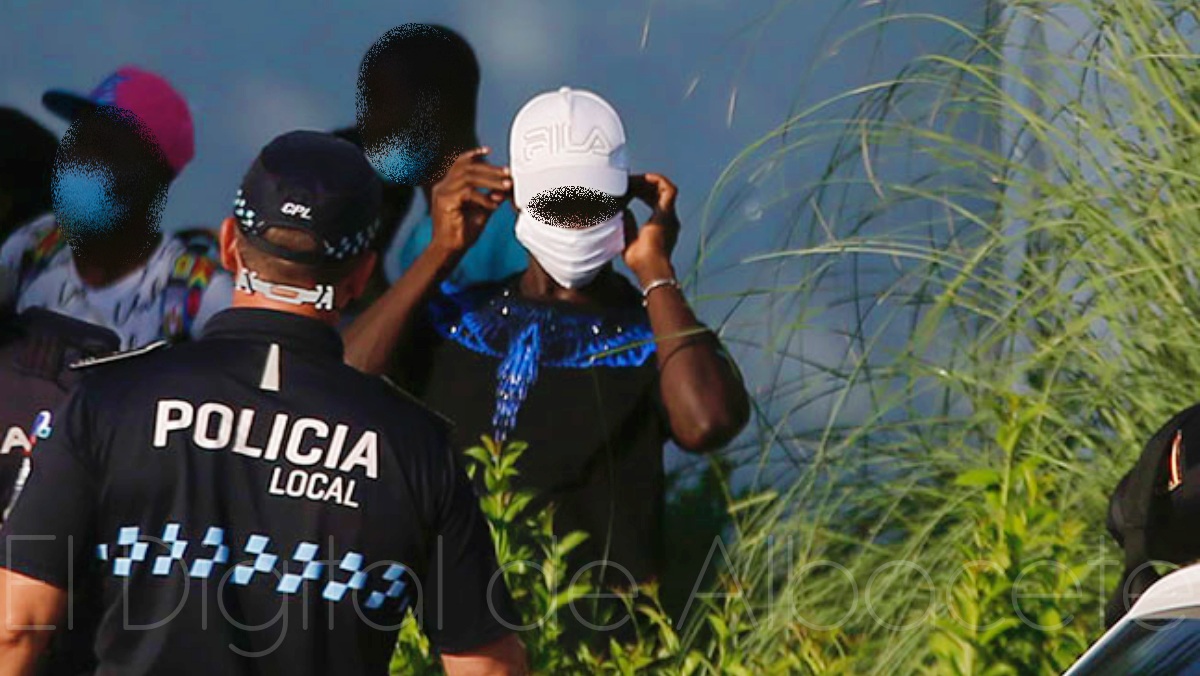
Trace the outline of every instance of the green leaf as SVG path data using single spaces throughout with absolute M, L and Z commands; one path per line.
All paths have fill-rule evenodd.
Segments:
M 753 506 L 764 503 L 778 500 L 778 492 L 771 490 L 758 493 L 734 502 L 730 503 L 727 509 L 729 514 L 735 514 Z
M 999 485 L 1001 478 L 999 472 L 991 469 L 980 468 L 961 473 L 955 478 L 954 485 L 965 487 L 986 487 Z
M 574 531 L 564 536 L 559 542 L 557 550 L 561 555 L 565 556 L 572 551 L 589 538 L 588 533 L 581 531 Z

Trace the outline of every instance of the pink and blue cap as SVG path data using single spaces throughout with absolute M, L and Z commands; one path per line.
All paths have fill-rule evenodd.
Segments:
M 124 66 L 106 78 L 86 97 L 63 90 L 49 90 L 43 96 L 43 104 L 52 112 L 71 122 L 84 110 L 98 106 L 111 106 L 125 110 L 134 115 L 150 130 L 173 171 L 177 176 L 194 156 L 194 128 L 192 118 L 186 101 L 165 79 L 154 73 L 132 66 Z

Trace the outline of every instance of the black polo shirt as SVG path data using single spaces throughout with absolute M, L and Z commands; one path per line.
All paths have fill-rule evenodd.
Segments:
M 101 585 L 104 611 L 95 645 L 101 673 L 386 674 L 398 626 L 407 609 L 419 611 L 435 647 L 447 652 L 461 652 L 501 638 L 514 618 L 502 580 L 488 590 L 497 568 L 489 533 L 464 473 L 448 451 L 446 423 L 384 381 L 343 365 L 341 340 L 332 328 L 308 318 L 266 310 L 230 309 L 213 317 L 201 340 L 93 366 L 56 415 L 51 435 L 39 444 L 29 482 L 2 533 L 11 569 L 67 590 L 78 584 Z

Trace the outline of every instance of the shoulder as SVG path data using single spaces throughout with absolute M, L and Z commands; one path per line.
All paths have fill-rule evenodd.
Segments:
M 382 432 L 399 448 L 414 450 L 440 451 L 445 445 L 453 426 L 452 422 L 386 376 L 376 376 L 363 373 L 346 364 L 338 364 L 336 371 L 328 373 L 328 379 L 339 391 L 353 392 L 352 399 L 348 404 L 359 418 Z
M 431 308 L 436 308 L 444 311 L 452 309 L 460 313 L 478 308 L 491 300 L 511 292 L 510 286 L 519 278 L 515 275 L 501 280 L 475 283 L 464 287 L 456 287 L 443 284 L 430 300 L 429 304 Z
M 146 356 L 169 347 L 170 343 L 164 340 L 159 340 L 137 348 L 84 358 L 69 364 L 71 370 L 90 372 L 100 367 L 107 367 L 117 364 L 130 365 L 137 358 Z M 136 362 L 138 366 L 143 362 Z
M 219 245 L 215 234 L 209 231 L 197 228 L 178 231 L 165 236 L 161 245 L 151 261 L 170 281 L 182 283 L 191 287 L 207 287 L 214 277 L 225 272 L 220 263 Z
M 179 243 L 189 252 L 212 259 L 218 259 L 220 254 L 219 238 L 216 232 L 205 228 L 196 227 L 183 229 L 173 233 L 171 238 Z
M 375 378 L 382 384 L 387 396 L 397 405 L 410 411 L 415 415 L 420 417 L 442 434 L 447 434 L 452 430 L 454 425 L 450 419 L 431 408 L 414 395 L 403 388 L 386 376 L 379 376 Z
M 353 386 L 362 396 L 361 409 L 384 422 L 386 428 L 396 430 L 406 435 L 417 430 L 440 435 L 448 433 L 454 427 L 449 419 L 429 407 L 417 397 L 386 376 L 377 376 L 365 374 L 347 365 L 341 365 L 348 378 L 347 385 Z
M 65 248 L 65 239 L 55 220 L 53 213 L 48 213 L 20 227 L 11 233 L 0 248 L 0 265 L 14 269 L 24 267 L 28 258 L 47 259 Z
M 86 398 L 90 405 L 98 409 L 116 412 L 121 411 L 128 394 L 140 391 L 149 384 L 159 380 L 163 372 L 164 358 L 177 351 L 164 339 L 137 348 L 87 357 L 68 364 L 67 368 L 78 376 L 78 389 Z
M 155 282 L 165 287 L 164 316 L 164 331 L 171 336 L 195 336 L 199 334 L 210 317 L 230 304 L 233 290 L 232 278 L 220 263 L 218 242 L 215 234 L 207 230 L 196 228 L 175 232 L 166 237 L 151 262 L 156 267 Z
M 428 325 L 438 333 L 448 337 L 449 328 L 460 323 L 464 317 L 487 309 L 495 301 L 510 293 L 510 284 L 516 277 L 503 280 L 478 283 L 462 288 L 443 285 L 427 300 L 422 318 Z
M 46 237 L 53 231 L 57 230 L 57 225 L 53 213 L 47 213 L 19 227 L 10 234 L 3 244 L 3 251 L 23 251 L 33 248 L 38 242 Z
M 422 474 L 443 466 L 450 456 L 450 438 L 454 427 L 450 420 L 430 408 L 416 397 L 386 377 L 367 375 L 345 365 L 344 378 L 334 376 L 340 381 L 338 389 L 347 388 L 354 393 L 352 403 L 343 398 L 339 406 L 350 405 L 355 418 L 377 432 L 398 462 Z

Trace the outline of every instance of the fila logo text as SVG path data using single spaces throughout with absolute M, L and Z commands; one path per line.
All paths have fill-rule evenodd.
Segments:
M 564 153 L 607 155 L 612 152 L 612 144 L 605 136 L 599 127 L 593 127 L 579 143 L 572 140 L 571 123 L 560 123 L 553 125 L 531 129 L 525 132 L 524 137 L 526 144 L 524 150 L 524 160 L 529 161 L 539 153 L 557 154 Z

